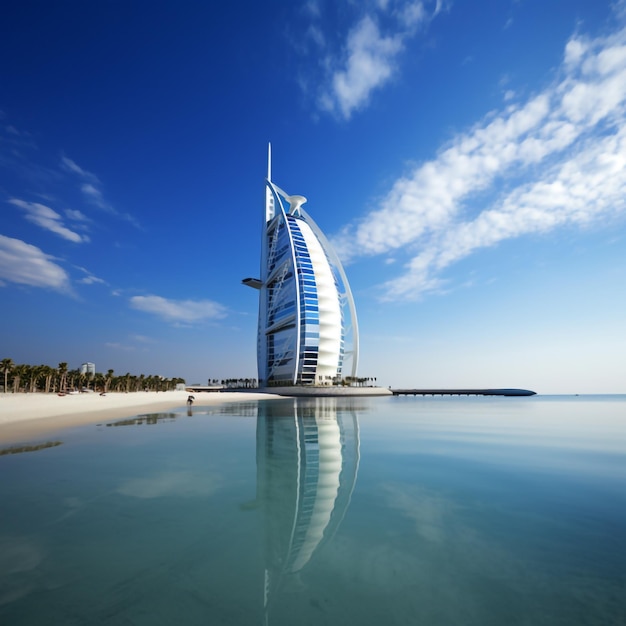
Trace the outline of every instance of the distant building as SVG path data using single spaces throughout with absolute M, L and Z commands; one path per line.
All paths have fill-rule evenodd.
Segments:
M 80 373 L 82 374 L 86 374 L 95 375 L 96 371 L 96 368 L 94 363 L 86 362 L 80 365 Z
M 259 313 L 257 354 L 259 386 L 286 385 L 329 385 L 346 375 L 355 377 L 358 360 L 358 329 L 354 301 L 344 270 L 334 250 L 313 220 L 301 206 L 307 201 L 303 196 L 289 195 L 272 182 L 271 177 L 271 148 L 268 152 L 268 166 L 262 239 L 260 278 L 246 278 L 242 283 L 259 291 Z

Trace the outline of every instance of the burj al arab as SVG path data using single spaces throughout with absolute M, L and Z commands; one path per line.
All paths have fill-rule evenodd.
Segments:
M 289 195 L 273 182 L 271 176 L 271 146 L 269 146 L 261 250 L 260 278 L 245 278 L 242 283 L 259 291 L 259 302 L 257 358 L 259 386 L 307 385 L 332 385 L 347 376 L 355 377 L 358 363 L 358 325 L 353 297 L 341 262 L 327 239 L 302 206 L 308 201 L 302 195 Z

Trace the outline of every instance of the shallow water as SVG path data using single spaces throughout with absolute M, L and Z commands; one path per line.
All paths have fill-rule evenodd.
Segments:
M 63 431 L 50 440 L 62 444 L 31 449 L 0 457 L 0 624 L 320 624 L 529 625 L 626 624 L 626 396 L 540 397 L 527 398 L 368 398 L 264 401 L 153 415 Z

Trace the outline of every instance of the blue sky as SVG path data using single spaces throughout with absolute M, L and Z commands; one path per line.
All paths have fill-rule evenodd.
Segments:
M 626 4 L 593 0 L 410 1 L 406 0 L 211 3 L 201 2 L 24 2 L 5 8 L 0 26 L 0 285 L 0 357 L 33 364 L 96 362 L 97 371 L 185 377 L 188 382 L 256 375 L 256 293 L 240 285 L 241 278 L 258 275 L 267 144 L 272 141 L 274 181 L 288 192 L 308 197 L 307 210 L 336 245 L 354 291 L 361 332 L 360 372 L 384 385 L 428 387 L 524 387 L 543 393 L 626 393 Z

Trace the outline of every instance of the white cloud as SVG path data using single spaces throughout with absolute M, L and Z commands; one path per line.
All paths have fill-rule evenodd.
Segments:
M 61 164 L 62 168 L 69 172 L 76 174 L 84 179 L 93 181 L 95 183 L 99 183 L 99 179 L 92 173 L 87 171 L 80 167 L 77 163 L 70 159 L 62 155 L 61 160 Z
M 427 19 L 427 14 L 423 4 L 421 1 L 414 1 L 412 2 L 407 2 L 401 6 L 398 12 L 400 22 L 405 24 L 408 27 L 413 27 L 418 25 Z
M 381 36 L 377 25 L 369 16 L 365 16 L 349 35 L 347 45 L 347 56 L 344 69 L 334 72 L 330 93 L 324 95 L 321 105 L 329 110 L 338 109 L 345 119 L 349 119 L 353 111 L 366 103 L 372 91 L 386 82 L 393 75 L 395 57 L 402 47 L 402 36 L 388 37 Z
M 128 340 L 124 342 L 118 341 L 111 341 L 104 344 L 107 347 L 115 350 L 126 351 L 137 351 L 139 347 L 142 351 L 146 351 L 146 346 L 156 343 L 154 339 L 138 334 L 133 334 L 128 336 Z
M 130 351 L 134 351 L 136 350 L 135 346 L 127 345 L 129 344 L 124 344 L 117 342 L 105 342 L 105 347 L 110 348 L 115 350 Z
M 565 46 L 564 59 L 565 65 L 570 67 L 578 65 L 584 55 L 587 51 L 587 46 L 583 40 L 576 38 L 571 38 Z
M 152 338 L 142 335 L 136 334 L 131 336 L 132 339 L 140 343 L 148 344 L 153 343 L 155 342 Z
M 65 156 L 61 156 L 61 167 L 66 171 L 77 176 L 84 181 L 80 186 L 81 191 L 90 203 L 108 212 L 115 213 L 115 211 L 104 199 L 101 189 L 101 183 L 97 176 L 81 167 L 75 161 Z
M 105 201 L 102 192 L 95 186 L 91 183 L 83 183 L 81 186 L 81 190 L 87 199 L 93 204 L 99 208 L 110 212 L 114 212 L 113 208 Z
M 345 227 L 335 239 L 336 246 L 347 258 L 385 253 L 401 249 L 421 249 L 405 266 L 405 273 L 384 285 L 385 296 L 391 298 L 414 298 L 426 291 L 441 288 L 441 270 L 475 250 L 521 234 L 546 232 L 568 223 L 583 224 L 603 216 L 609 211 L 623 211 L 626 186 L 626 144 L 623 129 L 626 124 L 626 29 L 606 37 L 588 41 L 575 37 L 567 43 L 559 80 L 524 103 L 509 106 L 497 114 L 491 114 L 469 131 L 456 137 L 431 161 L 422 164 L 396 182 L 378 207 L 357 224 Z M 494 194 L 498 198 L 482 210 L 480 194 Z
M 88 285 L 95 284 L 102 284 L 107 285 L 106 281 L 93 275 L 90 271 L 82 267 L 77 266 L 77 268 L 85 274 L 85 277 L 79 280 L 79 283 Z
M 189 323 L 205 320 L 220 319 L 226 317 L 226 308 L 215 302 L 208 300 L 195 301 L 191 300 L 171 300 L 158 296 L 151 295 L 149 296 L 135 296 L 130 299 L 131 306 L 136 309 L 146 312 L 154 314 L 168 321 L 183 322 Z
M 22 209 L 26 212 L 26 219 L 40 227 L 56 234 L 69 241 L 76 243 L 81 243 L 88 242 L 89 238 L 85 235 L 81 235 L 71 230 L 64 225 L 62 221 L 62 216 L 48 206 L 38 203 L 33 203 L 13 198 L 8 202 Z
M 84 278 L 78 281 L 79 283 L 84 284 L 90 285 L 91 284 L 108 284 L 104 280 L 99 278 L 92 275 L 89 275 Z
M 414 35 L 418 27 L 436 15 L 440 8 L 438 3 L 433 14 L 429 16 L 422 1 L 418 0 L 411 1 L 401 0 L 397 2 L 379 2 L 374 11 L 361 16 L 355 25 L 348 31 L 342 51 L 337 56 L 327 52 L 323 64 L 327 72 L 325 84 L 317 101 L 321 109 L 338 115 L 348 120 L 355 111 L 364 107 L 369 101 L 372 92 L 389 82 L 396 73 L 399 57 L 407 40 Z M 319 24 L 312 24 L 307 31 L 318 47 L 323 47 L 326 41 Z M 378 17 L 384 14 L 395 26 L 387 28 L 387 32 L 381 32 Z M 318 18 L 320 14 L 310 13 L 314 18 Z
M 309 0 L 303 4 L 303 11 L 311 16 L 315 17 L 319 17 L 321 13 L 321 9 L 319 5 L 319 0 Z
M 54 262 L 52 257 L 46 254 L 37 247 L 20 240 L 0 235 L 0 284 L 4 285 L 9 282 L 37 287 L 48 288 L 67 293 L 71 292 L 69 277 L 65 270 Z
M 80 185 L 80 189 L 83 195 L 90 204 L 108 213 L 119 217 L 128 221 L 137 227 L 138 225 L 134 217 L 127 213 L 121 213 L 109 202 L 105 198 L 102 189 L 102 184 L 97 176 L 81 167 L 75 162 L 67 157 L 61 156 L 61 167 L 66 171 L 77 176 L 83 181 Z
M 68 209 L 64 211 L 68 218 L 74 221 L 81 222 L 90 222 L 91 220 L 79 210 Z

